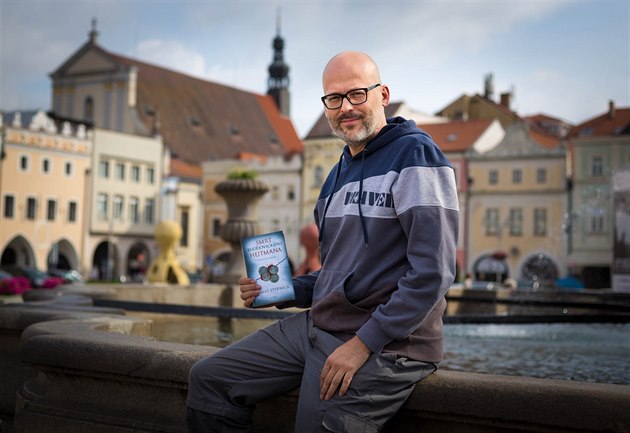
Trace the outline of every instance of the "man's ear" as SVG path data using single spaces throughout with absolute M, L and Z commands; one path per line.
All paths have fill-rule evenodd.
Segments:
M 380 86 L 380 87 L 382 98 L 382 103 L 383 107 L 385 107 L 389 105 L 390 99 L 390 91 L 388 86 L 386 85 L 385 85 Z

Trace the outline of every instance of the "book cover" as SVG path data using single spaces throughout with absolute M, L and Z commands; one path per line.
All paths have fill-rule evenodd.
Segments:
M 290 268 L 284 235 L 281 231 L 242 238 L 241 243 L 247 276 L 255 280 L 261 287 L 261 291 L 252 304 L 254 308 L 270 306 L 280 304 L 294 299 L 295 295 L 292 280 L 292 273 Z

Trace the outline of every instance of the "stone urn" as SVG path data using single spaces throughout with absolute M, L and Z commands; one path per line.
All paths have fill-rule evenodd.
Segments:
M 219 228 L 219 236 L 225 241 L 230 243 L 232 252 L 230 260 L 227 265 L 224 274 L 214 279 L 219 283 L 237 283 L 238 278 L 245 275 L 245 268 L 240 241 L 244 237 L 259 234 L 259 227 L 257 221 L 256 207 L 260 199 L 269 189 L 265 183 L 252 179 L 229 179 L 216 184 L 215 191 L 226 201 L 228 213 L 228 220 Z

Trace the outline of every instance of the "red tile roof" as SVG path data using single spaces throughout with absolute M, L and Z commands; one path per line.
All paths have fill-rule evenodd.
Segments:
M 182 160 L 178 159 L 171 159 L 170 164 L 170 175 L 178 177 L 186 180 L 193 181 L 197 181 L 202 178 L 202 167 L 198 164 L 189 164 Z
M 612 106 L 609 111 L 599 116 L 593 118 L 573 127 L 569 135 L 572 138 L 608 136 L 614 136 L 622 134 L 630 128 L 630 108 L 616 108 Z
M 471 148 L 472 146 L 487 129 L 493 121 L 492 119 L 478 119 L 480 120 L 460 121 L 453 121 L 445 123 L 423 124 L 419 127 L 427 132 L 444 152 L 463 152 Z

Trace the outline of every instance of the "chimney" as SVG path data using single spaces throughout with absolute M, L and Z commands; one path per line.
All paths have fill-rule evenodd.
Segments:
M 613 100 L 609 100 L 609 104 L 608 115 L 611 119 L 615 117 L 616 112 L 615 105 Z
M 500 94 L 500 104 L 508 109 L 510 109 L 510 106 L 511 92 L 505 92 Z

